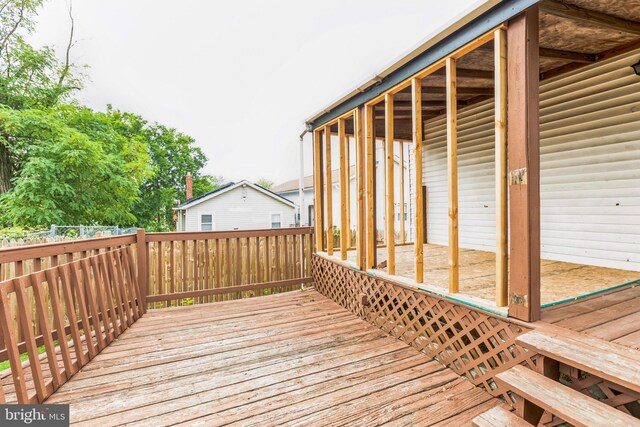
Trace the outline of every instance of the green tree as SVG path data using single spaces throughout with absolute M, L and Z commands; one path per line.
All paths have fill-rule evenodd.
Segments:
M 258 185 L 264 188 L 269 189 L 274 185 L 274 182 L 266 178 L 261 178 L 255 183 Z
M 152 166 L 152 174 L 141 186 L 141 197 L 135 208 L 139 226 L 152 230 L 164 231 L 173 229 L 173 207 L 179 202 L 184 202 L 186 198 L 186 173 L 191 171 L 193 182 L 193 195 L 197 196 L 213 190 L 222 184 L 222 177 L 205 175 L 201 172 L 207 160 L 206 155 L 195 143 L 194 139 L 174 129 L 158 124 L 146 127 L 143 132 L 147 143 Z
M 108 114 L 94 112 L 88 108 L 67 106 L 56 110 L 16 110 L 0 106 L 0 132 L 10 136 L 13 149 L 22 152 L 24 160 L 13 180 L 14 186 L 0 197 L 0 202 L 3 206 L 1 220 L 5 225 L 33 227 L 54 224 L 114 224 L 127 225 L 134 224 L 136 219 L 132 209 L 138 199 L 139 187 L 150 171 L 144 142 L 134 138 L 127 138 L 114 131 L 111 122 L 113 118 Z

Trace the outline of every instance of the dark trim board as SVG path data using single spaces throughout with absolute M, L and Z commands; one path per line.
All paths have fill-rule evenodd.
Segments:
M 312 131 L 380 95 L 420 71 L 448 55 L 539 2 L 541 0 L 504 0 L 504 1 L 461 28 L 395 71 L 375 85 L 353 96 L 331 110 L 321 115 L 312 122 L 307 123 L 308 130 Z

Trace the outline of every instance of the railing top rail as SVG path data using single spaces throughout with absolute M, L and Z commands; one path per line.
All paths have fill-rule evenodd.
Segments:
M 233 238 L 262 237 L 292 235 L 303 235 L 312 234 L 313 227 L 292 227 L 288 228 L 266 229 L 249 230 L 215 231 L 179 232 L 146 233 L 146 242 L 170 241 L 191 240 L 226 239 Z
M 75 241 L 68 241 L 38 244 L 34 245 L 0 248 L 0 264 L 32 259 L 90 250 L 99 249 L 121 245 L 126 245 L 136 243 L 136 234 L 131 235 L 115 236 L 94 238 Z

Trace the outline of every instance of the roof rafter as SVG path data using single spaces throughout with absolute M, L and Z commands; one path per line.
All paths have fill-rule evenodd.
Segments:
M 640 35 L 640 22 L 629 20 L 604 13 L 590 10 L 555 0 L 543 0 L 540 4 L 541 10 L 547 13 L 564 18 L 584 23 L 598 26 L 637 35 Z

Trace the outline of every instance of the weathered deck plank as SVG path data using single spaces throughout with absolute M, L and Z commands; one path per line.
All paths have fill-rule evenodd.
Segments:
M 470 425 L 471 419 L 479 413 L 500 403 L 441 365 L 363 321 L 313 290 L 253 299 L 150 311 L 56 392 L 47 403 L 70 403 L 72 422 L 79 425 L 176 425 L 378 425 L 388 423 L 394 425 L 430 425 L 455 420 L 456 425 Z

